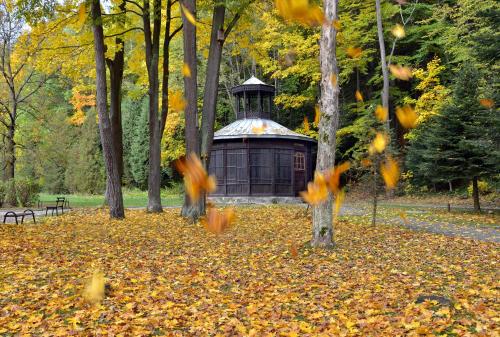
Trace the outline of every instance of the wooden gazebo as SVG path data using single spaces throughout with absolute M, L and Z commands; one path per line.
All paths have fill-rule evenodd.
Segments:
M 237 120 L 229 125 L 215 132 L 210 164 L 210 173 L 217 177 L 217 191 L 212 195 L 223 197 L 256 196 L 295 196 L 306 188 L 306 184 L 312 177 L 316 155 L 316 140 L 292 131 L 270 119 L 273 106 L 274 87 L 266 84 L 254 77 L 231 89 L 236 99 Z

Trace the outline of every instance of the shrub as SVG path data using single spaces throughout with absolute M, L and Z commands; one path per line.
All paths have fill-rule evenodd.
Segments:
M 15 182 L 12 178 L 4 183 L 5 189 L 5 195 L 4 200 L 5 204 L 12 206 L 17 206 L 18 202 L 17 203 L 17 198 L 15 186 Z
M 17 197 L 20 205 L 24 207 L 34 205 L 38 199 L 38 195 L 41 189 L 40 184 L 36 181 L 32 179 L 18 179 L 15 184 Z
M 1 208 L 3 204 L 5 199 L 6 193 L 6 186 L 4 182 L 2 181 L 0 181 L 0 206 Z
M 494 190 L 492 188 L 488 183 L 488 182 L 480 180 L 478 183 L 479 194 L 481 195 L 485 195 L 490 193 Z M 467 189 L 467 193 L 469 197 L 472 196 L 473 189 L 472 182 L 471 182 L 468 187 Z

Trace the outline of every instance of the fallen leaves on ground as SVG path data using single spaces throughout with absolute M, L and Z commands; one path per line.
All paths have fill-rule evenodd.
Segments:
M 335 227 L 336 247 L 332 250 L 312 250 L 302 245 L 310 239 L 311 221 L 303 207 L 241 207 L 234 226 L 220 236 L 207 233 L 201 224 L 193 225 L 179 216 L 179 209 L 169 209 L 161 214 L 149 214 L 143 211 L 128 211 L 124 221 L 109 220 L 107 211 L 77 212 L 48 220 L 44 225 L 0 225 L 0 335 L 80 336 L 99 335 L 149 336 L 154 335 L 183 336 L 261 336 L 266 335 L 299 336 L 405 336 L 423 334 L 488 335 L 494 331 L 499 310 L 497 280 L 498 244 L 420 233 L 382 225 L 373 227 L 342 217 Z M 103 270 L 109 290 L 100 305 L 88 304 L 82 296 L 89 270 Z M 430 302 L 414 303 L 420 294 L 434 294 L 449 298 L 454 304 L 450 307 Z M 296 242 L 297 254 L 291 252 L 290 242 Z

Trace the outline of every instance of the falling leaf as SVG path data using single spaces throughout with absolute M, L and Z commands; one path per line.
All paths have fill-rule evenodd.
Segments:
M 399 39 L 403 38 L 405 35 L 405 30 L 403 26 L 399 24 L 396 24 L 392 29 L 391 31 L 394 36 Z
M 412 72 L 411 68 L 404 66 L 402 66 L 390 64 L 388 67 L 392 74 L 398 79 L 406 81 L 412 78 Z
M 346 52 L 349 57 L 354 58 L 358 58 L 360 57 L 362 53 L 362 49 L 358 47 L 348 47 Z
M 200 198 L 202 192 L 210 193 L 216 190 L 216 181 L 214 176 L 208 176 L 201 162 L 195 154 L 192 152 L 186 160 L 180 160 L 176 161 L 176 166 L 178 170 L 184 177 L 185 189 L 190 198 L 194 202 Z
M 290 253 L 293 258 L 296 258 L 298 255 L 298 251 L 297 246 L 295 242 L 292 242 L 289 247 Z
M 203 224 L 207 231 L 218 235 L 228 229 L 233 222 L 235 218 L 235 213 L 233 208 L 227 208 L 222 212 L 221 212 L 214 208 L 210 208 L 207 210 L 207 214 L 203 221 Z
M 267 128 L 267 124 L 265 122 L 261 122 L 257 125 L 252 126 L 252 132 L 258 135 L 260 135 L 264 133 Z
M 372 165 L 372 161 L 371 160 L 367 158 L 363 158 L 361 161 L 361 165 L 366 168 L 371 166 Z
M 333 73 L 332 75 L 331 73 L 330 80 L 331 82 L 334 87 L 338 86 L 337 85 L 337 75 Z
M 350 167 L 350 162 L 343 162 L 337 166 L 327 172 L 325 176 L 329 190 L 333 192 L 334 194 L 338 194 L 340 189 L 339 190 L 340 184 L 340 178 L 341 174 L 347 171 Z
M 176 92 L 172 92 L 169 100 L 169 104 L 172 109 L 179 112 L 184 110 L 186 107 L 187 103 L 185 99 L 184 98 L 182 93 L 178 91 L 174 91 Z
M 322 203 L 327 200 L 328 196 L 328 190 L 326 184 L 325 177 L 320 172 L 315 172 L 314 182 L 309 182 L 308 185 L 307 191 L 300 192 L 301 197 L 308 203 L 311 205 L 317 205 Z
M 405 224 L 408 224 L 409 223 L 406 212 L 403 211 L 399 213 L 399 215 Z
M 290 66 L 292 66 L 295 62 L 297 56 L 297 52 L 294 50 L 289 50 L 285 55 L 284 60 L 285 65 Z
M 396 186 L 399 179 L 400 173 L 399 166 L 397 162 L 393 159 L 389 157 L 384 161 L 386 162 L 381 163 L 380 169 L 382 177 L 383 177 L 387 189 L 394 189 Z
M 356 90 L 355 95 L 356 100 L 359 102 L 363 102 L 363 96 L 359 90 Z
M 484 98 L 479 100 L 480 105 L 481 105 L 486 108 L 490 109 L 494 107 L 494 103 L 495 104 L 493 100 L 488 98 Z
M 332 22 L 332 26 L 336 29 L 334 30 L 340 31 L 341 29 L 341 23 L 338 19 L 334 19 Z
M 84 24 L 86 20 L 87 17 L 86 4 L 85 2 L 82 2 L 79 7 L 78 10 L 78 17 L 77 26 L 81 28 Z
M 376 109 L 375 110 L 375 115 L 378 120 L 382 122 L 384 122 L 387 120 L 388 116 L 388 110 L 387 108 L 380 105 L 377 105 Z
M 309 122 L 307 116 L 304 116 L 303 123 L 304 128 L 305 132 L 309 132 L 310 131 L 310 127 Z
M 314 124 L 317 128 L 318 126 L 320 121 L 321 113 L 319 105 L 316 105 L 315 107 L 315 111 Z
M 315 5 L 311 5 L 308 0 L 276 0 L 275 3 L 278 12 L 284 19 L 300 23 L 304 25 L 315 26 L 325 23 L 325 18 L 324 14 L 322 10 L 319 6 Z
M 387 137 L 385 134 L 378 132 L 375 137 L 372 143 L 373 147 L 376 152 L 381 153 L 383 152 L 387 144 Z
M 418 117 L 415 111 L 411 106 L 407 105 L 406 106 L 400 107 L 396 107 L 396 115 L 401 125 L 406 129 L 413 128 L 416 126 Z
M 93 303 L 98 303 L 104 299 L 105 291 L 105 287 L 104 274 L 99 271 L 95 271 L 86 286 L 84 292 L 84 297 L 86 301 Z
M 197 25 L 196 20 L 194 16 L 185 6 L 181 4 L 181 6 L 180 4 L 183 13 L 187 20 L 188 21 L 194 26 L 196 26 Z
M 344 189 L 342 189 L 336 194 L 335 199 L 335 214 L 337 218 L 340 212 L 340 209 L 342 205 L 345 198 L 345 193 Z
M 182 73 L 184 77 L 186 77 L 190 78 L 191 76 L 191 70 L 188 64 L 184 63 L 182 69 Z

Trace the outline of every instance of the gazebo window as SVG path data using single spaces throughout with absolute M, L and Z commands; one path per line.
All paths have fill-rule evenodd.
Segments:
M 252 149 L 250 153 L 250 177 L 252 183 L 264 184 L 268 184 L 272 183 L 272 170 L 271 166 L 272 160 L 272 156 L 271 158 L 272 151 L 268 149 Z
M 291 150 L 277 150 L 275 158 L 276 158 L 276 162 L 275 166 L 276 170 L 275 175 L 276 183 L 281 184 L 291 184 Z
M 304 153 L 300 152 L 296 152 L 294 158 L 294 170 L 299 171 L 304 171 L 305 169 L 305 158 Z
M 271 96 L 264 95 L 262 99 L 263 105 L 263 112 L 268 113 L 272 112 L 271 111 Z
M 248 97 L 248 101 L 249 103 L 247 111 L 253 113 L 252 115 L 253 115 L 259 112 L 258 95 L 256 94 L 250 94 L 246 97 Z
M 217 185 L 223 185 L 224 183 L 224 167 L 223 154 L 223 150 L 214 150 L 216 151 L 212 151 L 211 155 L 210 164 L 210 172 L 214 174 L 215 174 L 216 179 L 217 181 Z

